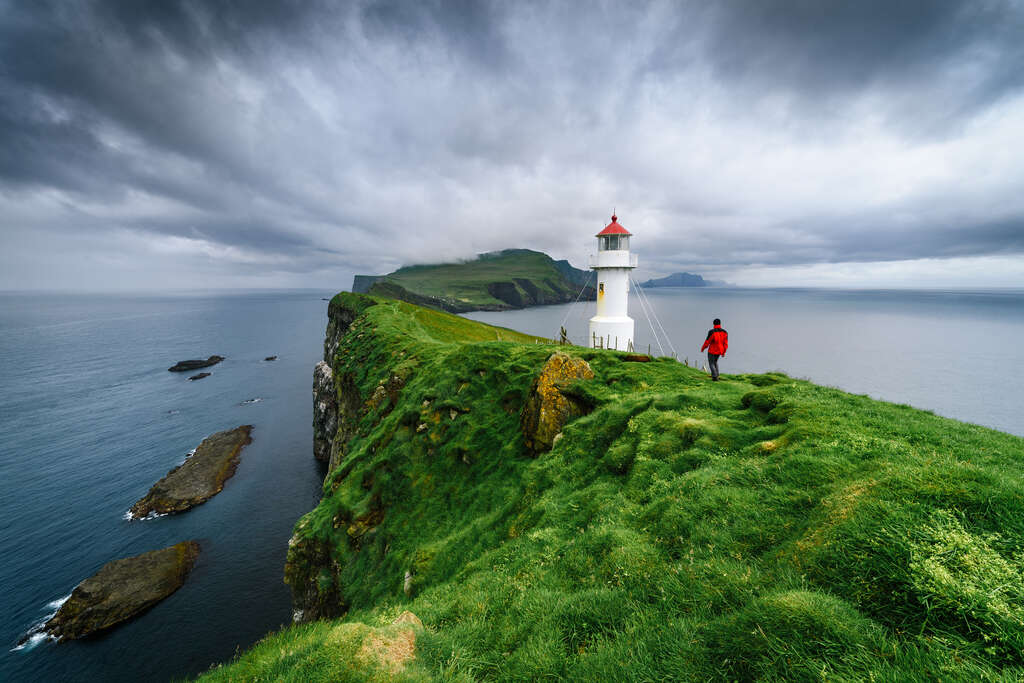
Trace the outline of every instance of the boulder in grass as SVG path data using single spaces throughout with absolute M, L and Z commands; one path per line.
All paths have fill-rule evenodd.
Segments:
M 44 625 L 43 630 L 59 640 L 78 639 L 109 628 L 142 613 L 173 593 L 183 585 L 199 554 L 199 544 L 194 541 L 186 541 L 167 548 L 109 562 L 93 575 L 78 585 L 52 618 Z
M 130 513 L 133 518 L 144 518 L 151 514 L 164 514 L 182 512 L 204 502 L 221 491 L 225 481 L 233 475 L 239 462 L 241 449 L 251 442 L 252 425 L 244 425 L 233 429 L 216 433 L 204 439 L 193 454 L 154 485 L 146 495 L 131 507 Z
M 204 360 L 198 359 L 180 361 L 168 369 L 168 371 L 175 372 L 184 372 L 212 366 L 224 360 L 224 357 L 217 355 L 213 355 Z
M 587 408 L 573 398 L 562 393 L 561 389 L 578 380 L 594 378 L 594 373 L 587 361 L 559 352 L 550 356 L 533 384 L 521 416 L 521 425 L 526 447 L 535 454 L 550 450 L 565 424 L 570 420 L 585 413 Z

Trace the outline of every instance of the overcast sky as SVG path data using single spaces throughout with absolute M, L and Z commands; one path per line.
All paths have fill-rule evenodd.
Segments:
M 582 267 L 614 208 L 633 237 L 642 278 L 684 270 L 748 285 L 1024 287 L 1024 3 L 1019 1 L 669 2 L 273 2 L 0 1 L 0 289 L 122 289 L 237 287 L 350 287 L 352 273 L 383 273 L 405 264 L 450 260 L 510 246 L 538 249 Z

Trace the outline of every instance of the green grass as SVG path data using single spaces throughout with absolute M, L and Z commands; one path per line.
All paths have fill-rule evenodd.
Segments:
M 423 619 L 414 661 L 402 675 L 411 680 L 746 680 L 1009 681 L 1024 677 L 1024 439 L 773 374 L 725 376 L 715 384 L 699 371 L 667 359 L 628 364 L 619 353 L 573 348 L 570 352 L 591 362 L 596 378 L 575 384 L 570 391 L 594 409 L 568 425 L 550 453 L 526 457 L 518 413 L 543 362 L 557 347 L 488 326 L 406 304 L 339 294 L 332 306 L 362 310 L 334 359 L 335 377 L 350 376 L 364 401 L 396 372 L 407 380 L 398 399 L 364 407 L 344 461 L 325 479 L 323 500 L 297 524 L 287 575 L 294 585 L 315 581 L 321 597 L 341 618 L 284 629 L 209 675 L 216 680 L 374 680 L 381 672 L 359 667 L 352 640 L 329 635 L 382 628 L 406 608 Z M 411 596 L 402 593 L 405 572 L 413 574 Z
M 489 293 L 487 286 L 498 281 L 514 284 L 521 297 L 528 294 L 516 280 L 528 280 L 546 297 L 558 301 L 571 300 L 581 288 L 565 280 L 550 257 L 543 253 L 524 249 L 516 249 L 483 256 L 468 262 L 404 267 L 386 276 L 372 288 L 370 293 L 396 297 L 402 291 L 388 286 L 395 285 L 416 295 L 440 301 L 456 310 L 463 311 L 485 308 L 508 308 L 508 304 Z

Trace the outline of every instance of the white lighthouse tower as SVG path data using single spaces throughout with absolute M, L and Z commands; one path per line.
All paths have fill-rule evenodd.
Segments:
M 637 257 L 629 253 L 629 239 L 631 234 L 617 222 L 617 216 L 613 214 L 609 225 L 596 235 L 598 240 L 598 253 L 590 258 L 590 265 L 597 275 L 597 314 L 590 319 L 589 328 L 592 347 L 631 350 L 634 338 L 634 320 L 628 316 L 628 300 L 630 271 L 637 266 Z

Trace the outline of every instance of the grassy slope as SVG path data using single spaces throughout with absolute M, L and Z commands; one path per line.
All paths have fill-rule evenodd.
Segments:
M 1020 680 L 1024 675 L 1024 439 L 777 375 L 728 376 L 712 385 L 703 373 L 674 362 L 625 363 L 617 353 L 571 349 L 591 362 L 597 377 L 574 388 L 597 407 L 568 426 L 553 451 L 533 460 L 523 454 L 518 411 L 534 377 L 554 346 L 489 341 L 484 326 L 394 302 L 370 307 L 353 326 L 335 364 L 336 372 L 352 372 L 364 398 L 400 364 L 411 375 L 396 405 L 367 410 L 342 465 L 327 477 L 323 501 L 296 526 L 299 537 L 328 546 L 337 569 L 311 567 L 325 592 L 338 595 L 351 609 L 343 619 L 293 627 L 271 636 L 231 664 L 211 671 L 209 679 L 362 680 L 387 677 L 355 659 L 359 633 L 383 627 L 408 608 L 424 620 L 415 660 L 399 680 L 535 679 L 549 677 L 591 680 Z M 384 514 L 373 533 L 359 525 L 377 506 Z M 402 594 L 405 571 L 413 572 L 412 597 Z
M 411 292 L 424 296 L 450 300 L 454 303 L 466 305 L 470 307 L 491 306 L 506 307 L 505 303 L 489 294 L 486 288 L 488 284 L 501 281 L 510 282 L 515 278 L 531 280 L 539 289 L 553 296 L 559 294 L 544 281 L 554 282 L 566 290 L 578 291 L 579 287 L 567 282 L 555 267 L 551 258 L 544 253 L 527 250 L 510 250 L 496 255 L 489 255 L 465 263 L 412 266 L 402 268 L 386 276 L 386 280 L 394 282 Z

